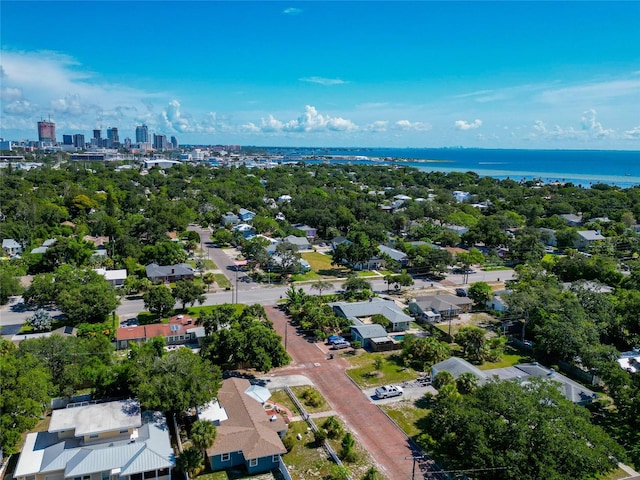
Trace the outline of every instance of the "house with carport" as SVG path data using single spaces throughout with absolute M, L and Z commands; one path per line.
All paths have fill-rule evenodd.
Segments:
M 472 302 L 468 297 L 459 297 L 455 295 L 447 294 L 432 295 L 417 297 L 408 304 L 409 311 L 421 320 L 434 322 L 456 317 L 463 313 L 469 312 L 471 308 Z
M 369 301 L 357 302 L 337 302 L 329 303 L 329 305 L 337 315 L 351 320 L 355 324 L 359 323 L 364 324 L 370 324 L 372 315 L 380 314 L 385 317 L 390 323 L 389 330 L 395 332 L 405 331 L 409 329 L 412 318 L 404 313 L 402 309 L 396 305 L 394 301 L 390 300 L 386 300 L 375 297 Z
M 217 416 L 219 422 L 216 437 L 212 446 L 206 450 L 207 457 L 213 471 L 226 470 L 232 468 L 243 467 L 250 475 L 265 472 L 279 468 L 282 456 L 287 451 L 282 441 L 287 429 L 287 425 L 281 416 L 268 414 L 260 402 L 245 392 L 252 386 L 246 379 L 232 377 L 224 380 L 218 394 L 219 407 L 224 410 L 224 414 Z

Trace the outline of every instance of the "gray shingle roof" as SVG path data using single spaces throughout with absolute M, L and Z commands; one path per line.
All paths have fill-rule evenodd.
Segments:
M 381 314 L 392 323 L 410 322 L 412 318 L 404 313 L 395 303 L 390 301 L 375 298 L 370 301 L 348 303 L 350 302 L 335 302 L 328 304 L 335 310 L 339 310 L 347 318 L 356 318 L 369 317 L 375 314 Z
M 458 378 L 461 374 L 469 372 L 474 374 L 482 383 L 487 379 L 487 375 L 482 371 L 462 358 L 455 357 L 451 357 L 432 366 L 433 377 L 440 371 L 447 371 L 452 374 L 454 378 Z
M 382 337 L 387 337 L 387 333 L 385 329 L 381 325 L 377 324 L 371 324 L 369 325 L 355 325 L 351 326 L 351 330 L 356 332 L 364 339 L 368 339 Z
M 164 277 L 171 276 L 186 276 L 194 274 L 194 269 L 188 264 L 183 263 L 174 265 L 160 266 L 155 263 L 145 266 L 147 277 L 152 278 Z

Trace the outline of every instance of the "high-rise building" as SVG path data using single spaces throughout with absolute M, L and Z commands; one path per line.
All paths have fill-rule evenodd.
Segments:
M 50 121 L 46 121 L 42 120 L 37 123 L 38 129 L 38 138 L 40 143 L 45 144 L 52 145 L 56 143 L 56 138 L 55 123 Z
M 85 144 L 85 136 L 82 134 L 76 134 L 74 135 L 73 136 L 73 144 L 76 148 L 85 149 L 86 145 Z
M 93 138 L 97 140 L 101 139 L 101 129 L 94 129 L 93 132 Z
M 107 130 L 107 138 L 109 139 L 115 144 L 119 143 L 119 136 L 117 127 L 112 127 L 108 129 Z
M 153 137 L 153 148 L 158 151 L 162 151 L 167 150 L 167 140 L 166 135 L 160 135 L 154 134 Z
M 175 136 L 171 136 L 171 143 L 174 149 L 178 149 L 179 147 L 178 141 L 176 137 Z
M 73 136 L 71 135 L 63 134 L 63 145 L 73 145 Z
M 138 126 L 136 128 L 136 143 L 145 143 L 149 141 L 148 128 L 147 126 L 143 124 L 144 125 Z

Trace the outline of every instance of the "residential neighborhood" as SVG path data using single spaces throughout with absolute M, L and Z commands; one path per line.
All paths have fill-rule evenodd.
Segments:
M 638 203 L 631 191 L 482 179 L 473 175 L 360 165 L 302 164 L 246 165 L 239 154 L 232 168 L 195 161 L 172 165 L 92 163 L 90 168 L 46 158 L 38 172 L 3 171 L 3 189 L 12 193 L 2 208 L 2 342 L 6 419 L 1 437 L 7 478 L 23 480 L 46 478 L 198 478 L 216 474 L 245 479 L 257 473 L 295 479 L 326 478 L 411 478 L 415 466 L 403 458 L 415 458 L 423 478 L 446 478 L 449 470 L 469 471 L 469 478 L 499 478 L 472 470 L 447 433 L 459 437 L 469 453 L 477 448 L 464 428 L 478 418 L 506 417 L 528 443 L 542 441 L 522 418 L 536 418 L 559 439 L 578 429 L 580 439 L 596 447 L 597 464 L 570 470 L 555 464 L 552 478 L 591 478 L 613 472 L 621 479 L 636 466 L 639 328 L 637 320 L 640 241 L 635 228 Z M 488 443 L 495 465 L 505 461 L 505 450 L 531 455 L 514 444 L 510 450 L 491 442 L 500 437 L 498 425 L 488 421 L 474 434 Z M 516 467 L 500 478 L 544 478 L 535 461 Z M 35 191 L 56 191 L 61 178 L 74 177 L 77 190 L 41 198 Z M 39 228 L 26 230 L 21 198 L 39 205 L 30 218 Z M 539 455 L 555 455 L 569 447 L 546 439 Z M 626 207 L 610 206 L 612 194 L 626 197 Z M 582 459 L 582 444 L 574 439 L 569 448 Z M 524 417 L 510 417 L 514 404 Z

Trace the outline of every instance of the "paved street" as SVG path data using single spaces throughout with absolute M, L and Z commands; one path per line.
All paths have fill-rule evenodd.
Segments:
M 345 372 L 349 362 L 338 356 L 331 360 L 327 358 L 328 351 L 326 346 L 308 341 L 305 337 L 297 335 L 295 328 L 289 325 L 287 317 L 278 309 L 272 306 L 267 306 L 266 311 L 276 330 L 285 340 L 288 352 L 292 358 L 291 365 L 274 371 L 269 375 L 275 385 L 277 377 L 301 374 L 309 378 L 340 417 L 350 428 L 358 440 L 370 454 L 377 464 L 378 468 L 393 480 L 411 479 L 412 461 L 404 459 L 418 453 L 412 446 L 408 437 L 348 378 Z M 422 469 L 436 469 L 432 461 L 423 460 Z

